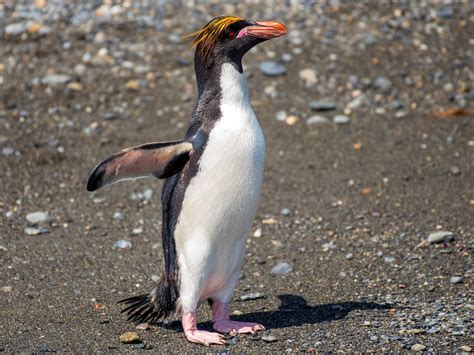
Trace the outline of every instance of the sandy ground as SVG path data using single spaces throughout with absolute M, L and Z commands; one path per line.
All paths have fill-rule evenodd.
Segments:
M 253 19 L 278 19 L 288 24 L 289 37 L 264 43 L 244 60 L 253 105 L 267 138 L 267 158 L 261 205 L 248 241 L 246 262 L 231 305 L 236 319 L 263 322 L 275 342 L 262 341 L 262 335 L 231 337 L 227 347 L 212 347 L 212 351 L 256 352 L 261 351 L 387 351 L 416 350 L 464 352 L 473 347 L 472 261 L 474 216 L 474 24 L 473 3 L 390 5 L 372 1 L 362 4 L 287 6 L 274 3 L 180 6 L 120 2 L 114 8 L 101 3 L 9 2 L 1 6 L 0 85 L 0 264 L 0 351 L 126 351 L 130 350 L 203 351 L 200 347 L 187 342 L 174 318 L 140 332 L 140 344 L 120 344 L 119 335 L 136 329 L 120 312 L 119 299 L 150 290 L 162 269 L 160 180 L 142 180 L 119 184 L 92 194 L 84 190 L 88 174 L 97 162 L 120 149 L 145 142 L 182 138 L 196 96 L 189 41 L 180 37 L 200 27 L 215 15 L 232 13 Z M 266 60 L 282 63 L 288 72 L 275 78 L 262 74 L 258 65 Z M 455 241 L 428 244 L 428 235 L 437 230 L 453 232 Z M 329 100 L 336 109 L 314 113 L 308 105 L 314 100 Z M 48 220 L 32 226 L 25 217 L 36 210 L 48 213 Z M 278 261 L 290 264 L 294 271 L 284 276 L 270 273 Z M 208 306 L 200 307 L 201 326 L 210 330 Z M 263 293 L 265 298 L 240 302 L 241 296 L 256 292 Z M 113 249 L 118 240 L 129 240 L 131 248 Z M 335 115 L 347 115 L 348 124 L 333 123 Z M 317 124 L 307 119 L 317 114 L 329 122 Z M 151 189 L 153 196 L 142 196 Z

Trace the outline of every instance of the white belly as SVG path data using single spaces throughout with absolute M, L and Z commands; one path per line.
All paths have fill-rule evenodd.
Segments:
M 257 210 L 263 176 L 265 145 L 263 133 L 246 96 L 243 103 L 235 104 L 235 100 L 222 100 L 221 108 L 222 116 L 211 131 L 199 164 L 199 170 L 188 186 L 184 196 L 182 207 L 175 230 L 175 235 L 181 278 L 181 298 L 185 301 L 187 297 L 192 298 L 199 294 L 199 300 L 210 297 L 223 288 L 240 270 L 245 247 L 245 241 Z

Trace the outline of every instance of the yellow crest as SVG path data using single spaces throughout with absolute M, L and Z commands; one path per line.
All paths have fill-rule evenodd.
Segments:
M 222 16 L 214 19 L 210 22 L 202 29 L 190 34 L 189 36 L 194 36 L 192 43 L 193 47 L 195 47 L 201 44 L 201 54 L 203 58 L 207 57 L 211 54 L 214 47 L 218 39 L 228 26 L 232 24 L 243 20 L 242 18 L 234 16 Z

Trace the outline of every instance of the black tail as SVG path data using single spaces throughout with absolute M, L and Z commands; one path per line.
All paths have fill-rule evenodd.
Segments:
M 122 313 L 126 313 L 128 317 L 127 320 L 139 323 L 147 322 L 154 323 L 168 316 L 176 310 L 176 305 L 179 294 L 177 287 L 173 282 L 167 282 L 166 277 L 163 277 L 156 288 L 149 294 L 145 294 L 129 298 L 119 301 L 119 303 L 123 303 L 128 306 L 120 312 Z

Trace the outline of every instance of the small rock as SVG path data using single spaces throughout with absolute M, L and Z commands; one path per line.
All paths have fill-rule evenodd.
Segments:
M 416 352 L 423 351 L 426 349 L 426 346 L 422 344 L 418 343 L 416 344 L 414 344 L 411 348 L 411 350 Z
M 277 76 L 285 75 L 287 71 L 286 67 L 283 65 L 279 63 L 272 61 L 266 61 L 261 63 L 260 62 L 259 68 L 261 72 L 265 75 L 274 77 Z
M 331 241 L 332 242 L 324 243 L 322 246 L 322 248 L 326 251 L 330 249 L 335 249 L 337 247 L 336 244 L 335 244 Z
M 288 63 L 292 61 L 293 57 L 290 53 L 284 53 L 283 55 L 282 53 L 281 59 L 283 62 Z
M 285 121 L 287 116 L 287 115 L 286 111 L 282 110 L 276 113 L 276 117 L 275 115 L 277 121 Z
M 439 231 L 431 233 L 430 233 L 427 240 L 430 244 L 441 243 L 447 242 L 451 242 L 455 239 L 453 233 L 448 231 Z
M 299 74 L 300 80 L 301 78 L 304 82 L 306 87 L 310 87 L 315 85 L 318 81 L 315 69 L 307 68 L 305 69 L 300 70 Z
M 348 116 L 344 115 L 337 115 L 333 118 L 333 122 L 340 125 L 344 125 L 349 123 L 350 122 L 350 118 Z
M 5 34 L 13 36 L 18 36 L 26 32 L 28 28 L 28 23 L 26 22 L 18 22 L 20 23 L 15 23 L 8 25 L 4 28 Z
M 134 228 L 132 232 L 133 235 L 138 235 L 143 233 L 143 229 L 141 228 Z
M 131 248 L 132 246 L 131 242 L 127 240 L 117 240 L 113 245 L 113 249 L 124 249 Z
M 139 330 L 146 330 L 150 329 L 150 325 L 147 323 L 141 323 L 137 325 L 136 324 L 136 329 Z
M 271 273 L 275 275 L 286 275 L 292 272 L 293 270 L 292 266 L 285 262 L 280 262 L 272 268 Z
M 264 293 L 263 293 L 255 292 L 257 293 L 252 293 L 244 295 L 243 294 L 240 298 L 241 301 L 245 301 L 252 300 L 261 299 L 266 297 Z
M 286 117 L 285 121 L 287 125 L 292 126 L 296 124 L 299 120 L 299 118 L 298 117 L 294 115 L 289 115 L 291 116 Z
M 472 347 L 467 345 L 464 345 L 460 347 L 460 350 L 464 352 L 469 353 L 472 351 Z
M 384 257 L 384 262 L 388 263 L 392 263 L 395 262 L 395 257 L 391 256 L 388 256 Z
M 276 336 L 269 335 L 265 335 L 261 337 L 262 340 L 269 343 L 278 341 L 278 338 L 274 337 Z
M 145 189 L 143 192 L 143 199 L 146 200 L 150 200 L 152 198 L 153 194 L 153 190 L 151 189 Z
M 113 112 L 107 112 L 102 115 L 102 117 L 103 119 L 108 121 L 118 119 L 120 117 L 120 113 L 111 111 Z
M 453 166 L 449 168 L 450 172 L 453 176 L 456 176 L 461 174 L 461 172 L 460 168 L 456 166 Z
M 40 228 L 32 227 L 28 227 L 24 230 L 27 235 L 31 235 L 33 236 L 47 233 L 50 231 L 46 228 Z
M 327 100 L 312 100 L 314 101 L 310 101 L 309 106 L 311 110 L 316 111 L 329 111 L 334 110 L 336 109 L 336 105 L 334 102 Z
M 363 106 L 368 104 L 369 102 L 366 96 L 362 94 L 363 95 L 360 95 L 353 100 L 351 101 L 347 104 L 347 108 L 352 109 L 350 110 L 356 109 Z
M 262 236 L 262 230 L 261 228 L 257 228 L 253 234 L 253 238 L 254 237 L 258 238 Z
M 285 216 L 290 214 L 290 209 L 288 208 L 284 208 L 279 212 L 283 215 L 285 215 Z
M 352 253 L 347 253 L 349 254 L 346 254 L 345 258 L 348 260 L 352 260 L 354 257 Z
M 46 85 L 53 86 L 65 85 L 66 84 L 70 81 L 71 81 L 71 77 L 67 75 L 63 74 L 54 74 L 46 76 L 42 79 L 42 83 Z
M 328 119 L 322 116 L 318 115 L 314 115 L 310 117 L 306 121 L 308 125 L 319 125 L 328 123 L 329 121 Z
M 124 217 L 123 213 L 119 212 L 119 211 L 115 212 L 114 211 L 113 218 L 114 219 L 119 221 L 124 220 Z
M 26 218 L 29 224 L 30 223 L 31 225 L 35 225 L 46 222 L 49 220 L 49 216 L 48 212 L 44 212 L 38 211 L 39 212 L 35 212 L 27 214 Z
M 450 6 L 444 6 L 436 12 L 437 17 L 444 18 L 449 18 L 453 17 L 454 13 L 454 11 L 452 7 Z
M 2 286 L 4 287 L 0 288 L 1 291 L 7 293 L 11 292 L 12 291 L 12 287 L 10 286 Z
M 121 335 L 120 336 L 120 342 L 126 344 L 128 344 L 140 342 L 140 338 L 138 333 L 136 332 L 126 332 Z
M 140 86 L 140 81 L 138 80 L 129 80 L 125 85 L 125 86 L 128 90 L 132 90 L 134 91 L 139 90 Z
M 463 277 L 459 276 L 454 276 L 450 278 L 450 283 L 453 284 L 459 284 L 463 283 Z
M 378 90 L 384 94 L 388 94 L 391 92 L 392 86 L 392 82 L 387 78 L 383 76 L 379 76 L 375 78 L 374 83 L 375 88 L 379 89 Z
M 70 90 L 75 91 L 83 91 L 84 87 L 81 83 L 77 82 L 71 82 L 67 84 L 67 88 Z
M 13 148 L 9 147 L 4 147 L 2 150 L 2 154 L 7 157 L 10 156 L 14 155 L 15 151 Z

